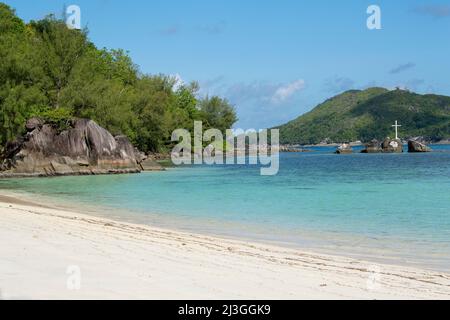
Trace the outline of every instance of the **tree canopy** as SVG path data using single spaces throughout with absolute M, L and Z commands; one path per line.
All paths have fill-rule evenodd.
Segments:
M 9 6 L 0 2 L 0 142 L 1 146 L 23 133 L 25 123 L 28 118 L 38 116 L 57 123 L 63 123 L 73 117 L 81 117 L 93 119 L 114 134 L 126 134 L 133 144 L 143 151 L 165 151 L 169 145 L 172 131 L 177 128 L 192 129 L 194 120 L 204 121 L 206 129 L 211 126 L 223 130 L 231 127 L 237 120 L 235 109 L 228 101 L 219 97 L 200 97 L 198 83 L 178 85 L 174 77 L 161 74 L 149 75 L 141 73 L 126 51 L 119 49 L 99 49 L 89 40 L 87 30 L 73 30 L 68 28 L 63 21 L 51 15 L 42 20 L 24 23 Z

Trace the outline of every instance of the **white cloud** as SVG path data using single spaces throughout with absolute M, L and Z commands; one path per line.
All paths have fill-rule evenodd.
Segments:
M 431 16 L 435 18 L 439 18 L 448 17 L 450 16 L 450 6 L 448 5 L 428 5 L 424 6 L 416 7 L 414 11 L 417 13 Z
M 240 103 L 251 101 L 265 101 L 269 100 L 276 90 L 276 86 L 270 83 L 260 82 L 255 81 L 251 83 L 236 83 L 231 85 L 226 88 L 224 95 L 232 101 L 239 104 Z
M 180 27 L 177 25 L 171 25 L 159 31 L 160 34 L 164 36 L 173 36 L 179 33 L 180 33 Z
M 215 94 L 221 95 L 227 97 L 233 104 L 241 104 L 251 102 L 255 103 L 261 106 L 279 105 L 286 102 L 298 92 L 305 88 L 305 81 L 301 79 L 286 83 L 277 83 L 260 81 L 256 81 L 248 83 L 239 83 L 229 84 L 221 83 L 214 91 Z
M 222 33 L 225 29 L 227 25 L 228 24 L 224 21 L 219 21 L 219 22 L 212 24 L 211 24 L 200 26 L 197 29 L 208 34 L 214 35 Z
M 280 103 L 288 99 L 289 98 L 297 92 L 305 88 L 305 81 L 301 79 L 300 79 L 293 82 L 281 86 L 277 88 L 275 92 L 271 98 L 271 101 L 276 104 Z
M 402 64 L 396 67 L 391 70 L 390 69 L 390 74 L 397 74 L 407 70 L 415 67 L 416 66 L 415 63 L 409 62 L 410 63 Z

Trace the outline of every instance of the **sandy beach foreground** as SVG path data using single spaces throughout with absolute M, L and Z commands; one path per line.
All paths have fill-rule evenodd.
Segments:
M 185 233 L 103 219 L 69 211 L 31 204 L 16 198 L 0 197 L 0 298 L 7 299 L 450 299 L 450 274 L 441 273 L 399 266 L 385 265 L 279 247 Z

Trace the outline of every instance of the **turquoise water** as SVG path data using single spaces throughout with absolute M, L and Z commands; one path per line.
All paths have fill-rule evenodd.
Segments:
M 0 189 L 50 197 L 62 203 L 79 203 L 87 208 L 94 205 L 110 208 L 97 213 L 129 221 L 222 235 L 282 243 L 287 245 L 386 261 L 392 261 L 450 271 L 450 146 L 434 146 L 435 152 L 427 154 L 356 154 L 339 156 L 332 154 L 332 148 L 315 148 L 316 152 L 281 154 L 279 175 L 275 176 L 260 176 L 258 166 L 196 166 L 171 169 L 165 172 L 112 176 L 95 176 L 0 180 Z

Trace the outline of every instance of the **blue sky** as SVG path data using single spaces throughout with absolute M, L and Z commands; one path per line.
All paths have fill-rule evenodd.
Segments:
M 391 1 L 335 0 L 152 0 L 148 1 L 76 0 L 1 0 L 16 9 L 18 15 L 24 20 L 39 19 L 50 13 L 62 14 L 64 5 L 77 4 L 81 9 L 81 24 L 88 27 L 91 40 L 99 47 L 127 49 L 143 73 L 179 75 L 186 82 L 197 80 L 202 88 L 201 94 L 217 94 L 227 97 L 236 107 L 240 119 L 235 127 L 260 129 L 284 123 L 310 110 L 325 99 L 348 89 L 361 89 L 369 86 L 404 87 L 422 93 L 450 94 L 450 1 L 402 0 Z M 366 25 L 368 5 L 380 5 L 382 30 L 369 30 Z

